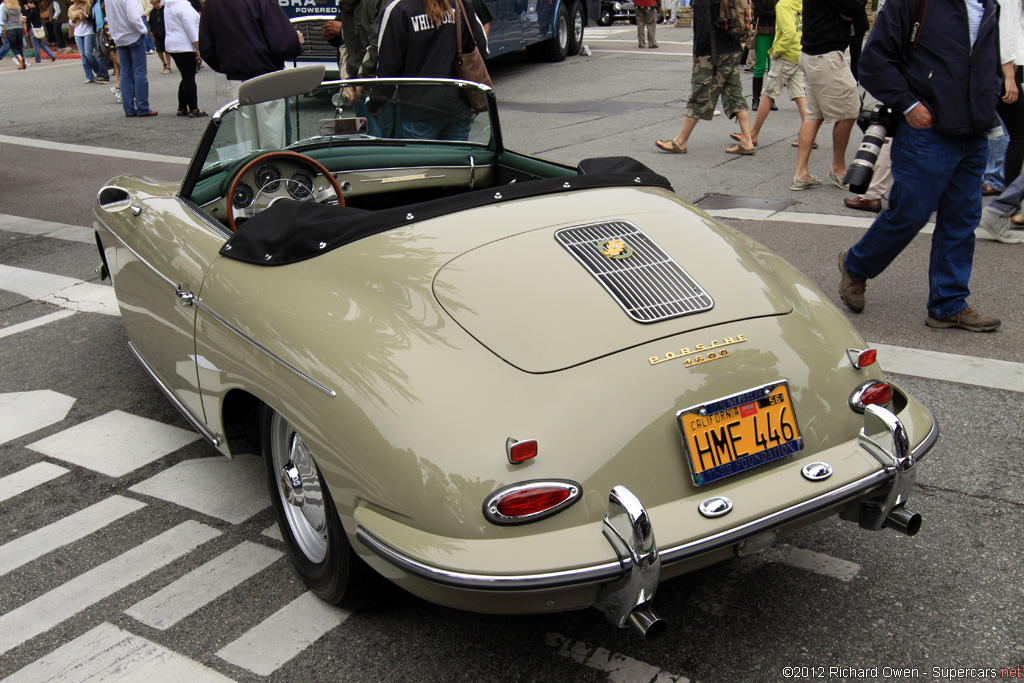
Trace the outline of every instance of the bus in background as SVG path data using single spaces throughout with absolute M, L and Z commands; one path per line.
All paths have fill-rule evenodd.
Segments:
M 489 58 L 524 48 L 532 60 L 557 62 L 582 51 L 584 37 L 584 27 L 597 21 L 599 17 L 600 0 L 472 0 L 486 6 L 492 17 L 488 33 Z M 321 37 L 324 22 L 334 19 L 338 11 L 339 0 L 279 0 L 280 4 L 304 38 L 304 53 L 295 62 L 330 62 L 329 73 L 336 68 L 337 50 Z

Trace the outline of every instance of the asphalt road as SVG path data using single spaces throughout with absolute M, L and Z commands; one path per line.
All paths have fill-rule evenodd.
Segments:
M 920 469 L 910 505 L 925 518 L 921 534 L 870 533 L 834 519 L 797 534 L 764 553 L 723 563 L 662 585 L 654 604 L 671 625 L 667 638 L 650 647 L 630 632 L 611 629 L 596 610 L 545 617 L 493 617 L 435 607 L 391 587 L 352 613 L 312 604 L 283 554 L 255 459 L 225 460 L 197 439 L 130 357 L 121 323 L 93 269 L 99 260 L 87 234 L 95 193 L 108 178 L 123 172 L 178 179 L 206 121 L 175 117 L 177 77 L 151 72 L 153 119 L 126 119 L 106 86 L 85 85 L 79 64 L 63 60 L 17 72 L 9 59 L 0 64 L 0 464 L 0 679 L 39 681 L 174 679 L 257 681 L 570 681 L 991 680 L 1024 664 L 1024 467 L 1021 460 L 1024 384 L 1023 248 L 978 237 L 971 304 L 1004 320 L 1001 330 L 985 335 L 924 327 L 928 233 L 919 236 L 884 275 L 869 284 L 867 310 L 851 318 L 894 380 L 925 401 L 940 423 L 942 436 Z M 685 156 L 659 153 L 652 144 L 677 132 L 688 92 L 691 31 L 659 26 L 659 50 L 637 50 L 632 26 L 588 29 L 591 56 L 535 65 L 516 55 L 491 64 L 507 147 L 568 163 L 595 156 L 630 155 L 670 178 L 680 196 L 697 203 L 717 195 L 779 201 L 785 209 L 718 214 L 724 222 L 781 253 L 830 294 L 836 293 L 836 256 L 862 235 L 871 216 L 844 208 L 838 187 L 792 193 L 788 188 L 795 161 L 796 108 L 784 100 L 768 120 L 754 158 L 725 155 L 735 124 L 721 116 L 698 125 Z M 220 103 L 215 76 L 205 69 L 199 74 L 201 107 L 212 113 Z M 824 177 L 831 150 L 823 134 L 811 171 Z M 54 289 L 74 292 L 85 311 L 71 313 L 71 300 L 43 296 Z M 188 577 L 223 590 L 201 599 Z

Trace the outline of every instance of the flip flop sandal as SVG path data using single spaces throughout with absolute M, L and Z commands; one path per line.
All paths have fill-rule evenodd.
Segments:
M 794 141 L 791 145 L 792 147 L 797 148 L 799 147 L 799 143 L 798 141 Z M 819 143 L 815 142 L 812 147 L 812 149 L 818 149 L 818 144 Z
M 730 138 L 737 142 L 741 142 L 741 135 L 738 133 L 730 133 Z M 753 142 L 754 147 L 755 147 L 759 146 L 757 142 Z
M 740 155 L 751 155 L 751 156 L 756 154 L 756 150 L 752 149 L 749 150 L 745 149 L 739 145 L 726 149 L 726 153 Z
M 686 154 L 687 150 L 679 147 L 673 139 L 668 141 L 657 140 L 655 144 L 658 149 L 664 152 L 680 154 Z M 665 146 L 670 144 L 670 147 Z

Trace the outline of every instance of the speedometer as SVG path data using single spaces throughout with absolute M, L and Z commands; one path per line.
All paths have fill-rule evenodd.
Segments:
M 254 177 L 258 188 L 263 192 L 275 192 L 280 188 L 281 173 L 277 167 L 271 164 L 265 164 L 260 166 L 256 169 Z

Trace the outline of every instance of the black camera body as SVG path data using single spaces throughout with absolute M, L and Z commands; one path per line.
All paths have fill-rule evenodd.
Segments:
M 849 183 L 850 191 L 860 194 L 865 192 L 870 184 L 879 152 L 887 137 L 891 137 L 895 134 L 898 122 L 898 118 L 890 108 L 881 103 L 872 108 L 863 110 L 857 120 L 857 124 L 864 132 L 864 136 L 853 161 L 850 165 L 844 178 L 844 182 Z

